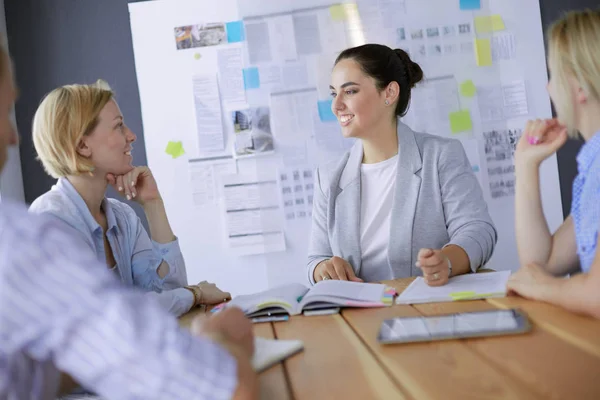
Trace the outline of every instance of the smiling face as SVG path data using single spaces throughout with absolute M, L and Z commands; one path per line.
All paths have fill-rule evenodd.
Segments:
M 332 72 L 330 89 L 332 98 L 332 110 L 341 125 L 343 136 L 363 139 L 375 133 L 378 125 L 392 121 L 394 106 L 390 104 L 386 105 L 386 90 L 379 90 L 374 79 L 364 73 L 357 62 L 351 59 L 343 59 L 336 64 Z
M 77 151 L 92 162 L 95 172 L 102 174 L 111 173 L 117 175 L 121 175 L 128 172 L 133 168 L 132 163 L 133 159 L 131 154 L 132 148 L 132 143 L 136 140 L 136 136 L 124 123 L 122 114 L 117 104 L 114 100 L 110 100 L 101 111 L 98 118 L 98 123 L 94 130 L 88 135 L 83 137 L 78 147 Z

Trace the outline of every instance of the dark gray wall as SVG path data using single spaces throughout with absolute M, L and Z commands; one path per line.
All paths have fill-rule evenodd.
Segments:
M 118 93 L 118 100 L 129 126 L 139 136 L 133 160 L 140 165 L 146 162 L 140 107 L 132 47 L 127 0 L 5 0 L 5 6 L 9 44 L 18 72 L 17 81 L 21 90 L 21 96 L 16 107 L 18 124 L 22 140 L 20 149 L 26 202 L 30 202 L 49 189 L 54 180 L 47 176 L 35 158 L 31 137 L 31 120 L 42 96 L 57 86 L 70 83 L 92 82 L 99 78 L 107 80 Z M 582 142 L 570 141 L 558 154 L 561 187 L 564 215 L 568 214 L 571 201 L 571 185 L 576 172 L 575 156 Z M 599 6 L 599 0 L 540 0 L 544 29 L 566 10 Z M 144 219 L 140 209 L 136 207 L 138 214 Z
M 137 135 L 137 141 L 134 145 L 134 164 L 145 164 L 146 160 L 138 88 L 136 77 L 129 19 L 128 3 L 134 1 L 120 0 L 5 0 L 8 40 L 17 73 L 16 79 L 20 90 L 20 97 L 16 105 L 16 116 L 21 138 L 20 151 L 26 203 L 30 203 L 50 188 L 55 180 L 47 175 L 36 158 L 31 135 L 31 122 L 38 105 L 44 95 L 58 86 L 73 83 L 92 83 L 101 78 L 107 81 L 116 92 L 118 102 L 128 125 Z M 141 208 L 134 203 L 130 203 L 145 224 L 146 220 Z M 110 196 L 116 195 L 111 189 Z

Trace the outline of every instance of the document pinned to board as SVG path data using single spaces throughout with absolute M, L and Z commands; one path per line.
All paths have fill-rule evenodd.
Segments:
M 480 299 L 496 297 L 504 297 L 506 294 L 506 285 L 512 271 L 497 272 L 470 274 L 463 275 L 451 278 L 446 285 L 437 287 L 432 287 L 428 285 L 422 277 L 417 277 L 402 293 L 396 300 L 396 304 L 414 304 L 438 302 L 443 302 Z

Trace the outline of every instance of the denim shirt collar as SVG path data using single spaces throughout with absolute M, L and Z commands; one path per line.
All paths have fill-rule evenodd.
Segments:
M 592 136 L 592 138 L 585 143 L 577 155 L 578 173 L 586 173 L 589 169 L 595 159 L 600 153 L 600 131 Z
M 78 211 L 83 217 L 85 224 L 90 232 L 94 232 L 99 229 L 101 230 L 100 226 L 94 218 L 82 197 L 77 191 L 70 181 L 66 178 L 62 177 L 58 179 L 57 184 L 51 190 L 57 190 L 66 195 L 71 202 L 75 205 Z M 107 221 L 108 231 L 115 230 L 117 229 L 117 225 L 115 215 L 110 203 L 106 197 L 102 200 L 101 208 L 105 211 Z

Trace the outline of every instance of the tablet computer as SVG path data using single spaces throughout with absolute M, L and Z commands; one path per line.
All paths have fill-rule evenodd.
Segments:
M 383 344 L 420 342 L 424 341 L 443 340 L 475 337 L 517 334 L 529 331 L 531 326 L 527 316 L 521 311 L 517 309 L 510 309 L 506 310 L 495 310 L 460 313 L 438 316 L 402 317 L 384 320 L 381 326 L 378 337 L 378 341 Z

